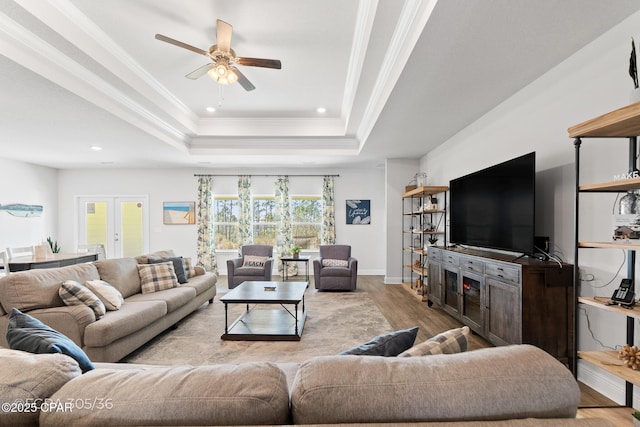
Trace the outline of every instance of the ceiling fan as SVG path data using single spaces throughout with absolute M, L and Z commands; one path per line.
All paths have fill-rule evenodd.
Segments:
M 277 69 L 281 69 L 281 60 L 255 58 L 237 57 L 233 49 L 231 49 L 231 42 L 233 27 L 227 22 L 218 19 L 217 22 L 216 34 L 217 44 L 212 45 L 208 51 L 201 49 L 160 34 L 155 35 L 156 39 L 188 50 L 209 57 L 213 62 L 205 65 L 197 69 L 186 75 L 187 78 L 194 80 L 208 73 L 211 78 L 221 84 L 227 84 L 237 82 L 247 91 L 255 90 L 255 86 L 239 71 L 236 65 L 251 66 Z

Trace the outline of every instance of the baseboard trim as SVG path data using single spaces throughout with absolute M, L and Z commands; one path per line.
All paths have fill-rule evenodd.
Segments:
M 605 396 L 621 405 L 625 403 L 625 382 L 618 378 L 607 374 L 603 371 L 592 364 L 583 360 L 578 360 L 578 380 L 588 386 Z M 634 407 L 636 402 L 640 402 L 640 391 L 635 386 L 633 395 Z
M 383 282 L 385 284 L 402 284 L 402 277 L 399 277 L 385 276 Z

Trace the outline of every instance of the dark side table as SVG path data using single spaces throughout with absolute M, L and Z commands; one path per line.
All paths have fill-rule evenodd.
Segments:
M 310 256 L 301 256 L 297 257 L 289 256 L 287 257 L 281 257 L 282 267 L 282 271 L 283 281 L 287 281 L 288 277 L 287 266 L 289 262 L 303 262 L 305 265 L 306 277 L 306 281 L 309 282 L 309 266 Z

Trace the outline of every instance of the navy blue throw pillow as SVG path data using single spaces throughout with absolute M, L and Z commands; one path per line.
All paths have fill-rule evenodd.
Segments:
M 187 272 L 185 268 L 184 261 L 183 257 L 172 257 L 170 258 L 149 258 L 148 260 L 149 264 L 161 263 L 171 261 L 173 264 L 175 273 L 178 280 L 178 283 L 183 284 L 188 282 L 188 277 Z
M 415 341 L 419 328 L 414 326 L 414 328 L 396 331 L 375 337 L 370 341 L 359 346 L 339 353 L 341 355 L 366 355 L 391 357 L 395 356 L 412 347 Z
M 46 325 L 37 319 L 27 314 L 21 312 L 17 309 L 13 308 L 10 314 L 6 337 L 9 345 L 11 349 L 25 351 L 36 354 L 53 353 L 60 353 L 71 357 L 77 361 L 83 373 L 95 369 L 92 363 L 83 351 L 74 342 L 64 335 Z

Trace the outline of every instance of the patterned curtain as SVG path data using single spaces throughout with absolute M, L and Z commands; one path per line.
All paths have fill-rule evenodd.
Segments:
M 253 243 L 252 210 L 251 199 L 251 176 L 238 176 L 239 220 L 239 246 L 251 244 Z
M 217 274 L 218 272 L 217 263 L 215 253 L 215 238 L 213 222 L 213 194 L 212 190 L 213 184 L 213 179 L 209 176 L 200 176 L 198 180 L 197 215 L 198 220 L 197 227 L 197 265 L 204 267 L 207 271 L 211 271 Z
M 286 176 L 279 176 L 275 182 L 275 215 L 279 220 L 276 237 L 276 242 L 275 253 L 277 260 L 278 271 L 282 271 L 282 264 L 279 258 L 284 257 L 291 256 L 290 249 L 294 246 L 293 239 L 293 231 L 291 221 L 291 212 L 289 192 L 289 178 Z M 296 263 L 287 263 L 287 274 L 293 276 L 297 275 L 297 267 Z
M 321 242 L 322 245 L 332 245 L 336 243 L 335 220 L 334 182 L 334 177 L 330 176 L 325 176 L 323 180 L 323 192 L 322 196 L 323 204 L 323 218 Z

